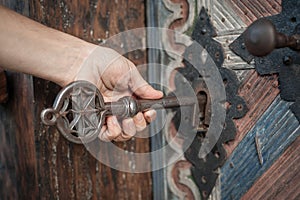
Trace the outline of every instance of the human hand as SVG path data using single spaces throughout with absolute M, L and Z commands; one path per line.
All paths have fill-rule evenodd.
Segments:
M 89 54 L 83 63 L 82 63 L 74 77 L 73 81 L 78 80 L 86 80 L 96 85 L 102 94 L 105 101 L 115 101 L 124 96 L 130 96 L 134 95 L 140 98 L 147 99 L 158 99 L 163 96 L 162 92 L 155 90 L 143 79 L 133 63 L 113 50 L 108 48 L 98 46 Z M 116 116 L 111 116 L 107 117 L 106 124 L 102 128 L 98 138 L 104 141 L 109 141 L 113 140 L 118 141 L 126 141 L 135 135 L 137 131 L 141 131 L 146 128 L 147 122 L 151 122 L 155 117 L 156 113 L 154 110 L 150 110 L 143 113 L 140 112 L 132 118 L 123 119 L 120 125 Z

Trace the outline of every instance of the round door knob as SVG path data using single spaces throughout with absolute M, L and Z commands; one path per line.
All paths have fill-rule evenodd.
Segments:
M 274 24 L 269 20 L 265 18 L 261 18 L 256 21 L 249 26 L 246 30 L 244 34 L 244 42 L 247 49 L 252 55 L 257 56 L 264 56 L 272 52 L 276 48 L 289 47 L 296 51 L 300 51 L 300 34 L 297 34 L 289 36 L 282 33 L 276 31 Z
M 245 42 L 245 45 L 247 49 L 252 55 L 257 56 L 264 56 L 268 54 L 273 51 L 276 47 L 276 41 L 277 33 L 275 28 L 272 22 L 266 19 L 259 19 L 250 25 L 245 32 L 244 38 Z

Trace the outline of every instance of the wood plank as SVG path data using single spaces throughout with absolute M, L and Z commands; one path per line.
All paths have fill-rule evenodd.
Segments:
M 8 97 L 7 88 L 7 81 L 6 76 L 4 70 L 0 68 L 0 103 L 4 103 L 6 102 Z
M 14 151 L 15 143 L 15 135 L 9 134 L 13 131 L 9 130 L 8 124 L 8 120 L 11 119 L 7 116 L 7 112 L 4 106 L 0 104 L 0 186 L 1 184 L 0 190 L 0 194 L 1 198 L 6 199 L 12 198 L 13 199 L 18 199 L 18 189 L 16 181 L 17 161 Z
M 237 128 L 237 135 L 234 141 L 228 143 L 225 147 L 229 156 L 239 143 L 245 136 L 273 101 L 279 93 L 278 84 L 278 79 L 277 75 L 265 76 L 259 76 L 254 70 L 250 70 L 247 76 L 243 81 L 241 86 L 239 90 L 239 95 L 244 98 L 249 109 L 248 113 L 242 119 L 234 120 Z M 240 1 L 234 0 L 233 1 L 225 0 L 228 5 L 233 9 L 240 18 L 247 26 L 249 25 L 258 18 L 278 14 L 281 10 L 281 2 L 270 2 L 266 0 L 260 1 L 255 0 L 255 2 L 247 0 Z
M 248 199 L 263 199 L 265 200 L 270 199 L 279 200 L 284 199 L 288 199 L 290 200 L 295 199 L 299 199 L 300 191 L 300 176 L 299 172 L 300 166 L 300 158 L 299 154 L 300 148 L 300 137 L 298 137 L 288 148 L 264 174 L 260 177 L 246 194 L 241 198 L 245 200 Z
M 151 173 L 134 174 L 121 172 L 110 168 L 97 161 L 83 146 L 71 144 L 64 139 L 54 128 L 49 128 L 42 125 L 40 121 L 37 121 L 36 128 L 37 132 L 36 136 L 37 144 L 39 174 L 39 181 L 42 185 L 40 189 L 40 197 L 48 199 L 147 199 L 151 199 L 152 194 L 151 181 Z M 69 0 L 60 2 L 58 5 L 56 1 L 44 1 L 32 0 L 30 5 L 31 7 L 31 18 L 51 27 L 66 32 L 90 42 L 97 44 L 102 43 L 108 38 L 113 35 L 126 30 L 145 26 L 144 12 L 144 2 L 136 0 L 130 1 L 90 1 L 86 0 L 82 1 L 78 0 L 74 1 Z M 35 89 L 36 115 L 40 113 L 43 108 L 51 106 L 58 91 L 59 87 L 53 84 L 39 79 L 35 79 L 34 84 Z M 117 144 L 119 148 L 124 148 L 130 151 L 139 152 L 149 152 L 149 139 L 137 139 L 132 141 Z M 142 64 L 146 62 L 146 52 L 139 50 L 126 55 L 136 64 Z M 125 49 L 131 45 L 130 41 L 123 41 Z M 112 151 L 108 156 L 112 159 L 117 159 Z M 124 159 L 124 164 L 128 165 L 129 160 Z M 143 68 L 142 74 L 145 75 L 146 68 Z
M 7 72 L 7 87 L 10 99 L 4 104 L 0 105 L 0 186 L 0 195 L 1 199 L 36 199 L 38 196 L 38 183 L 36 157 L 34 134 L 34 127 L 33 125 L 35 121 L 34 109 L 33 92 L 32 77 L 30 76 L 18 73 Z M 27 0 L 20 2 L 13 0 L 0 0 L 0 4 L 5 6 L 22 14 L 28 15 L 28 2 Z
M 282 11 L 281 10 L 281 0 L 277 1 L 272 1 L 264 0 L 260 1 L 256 0 L 255 1 L 251 0 L 241 0 L 243 1 L 237 0 L 226 0 L 227 3 L 231 5 L 233 10 L 238 14 L 247 26 L 249 26 L 252 22 L 261 17 L 273 15 L 277 14 Z
M 239 94 L 245 101 L 249 110 L 243 118 L 235 120 L 235 122 L 237 129 L 237 133 L 236 137 L 234 141 L 230 142 L 224 146 L 227 152 L 228 157 L 255 124 L 258 120 L 267 109 L 274 100 L 279 93 L 278 84 L 278 79 L 277 75 L 267 76 L 259 76 L 255 70 L 251 70 L 251 71 L 245 79 L 239 90 Z
M 10 98 L 8 102 L 0 107 L 0 120 L 1 152 L 0 164 L 4 166 L 3 171 L 1 169 L 1 174 L 4 178 L 3 182 L 9 183 L 9 188 L 1 188 L 0 194 L 4 194 L 4 196 L 10 196 L 10 195 L 21 198 L 30 199 L 35 199 L 38 195 L 38 186 L 37 173 L 36 156 L 34 134 L 34 127 L 33 125 L 35 120 L 33 96 L 32 79 L 30 76 L 16 73 L 8 73 L 8 83 L 10 94 Z
M 18 191 L 19 197 L 26 199 L 36 199 L 38 194 L 38 184 L 36 156 L 34 130 L 34 125 L 36 117 L 34 114 L 34 109 L 32 77 L 27 75 L 21 74 L 13 74 L 13 82 L 8 82 L 10 90 L 14 91 L 14 95 L 12 96 L 12 100 L 11 109 L 13 118 L 10 122 L 12 123 L 11 127 L 16 129 L 10 134 L 15 134 L 16 142 L 15 150 L 15 154 L 18 166 L 16 175 L 17 183 L 20 187 Z
M 222 199 L 239 199 L 253 184 L 282 154 L 287 147 L 300 135 L 300 126 L 298 121 L 289 109 L 290 103 L 281 100 L 278 96 L 265 113 L 261 117 L 247 135 L 243 139 L 221 169 L 221 181 Z M 257 136 L 260 143 L 260 148 L 263 160 L 263 164 L 261 165 L 258 158 L 255 140 Z

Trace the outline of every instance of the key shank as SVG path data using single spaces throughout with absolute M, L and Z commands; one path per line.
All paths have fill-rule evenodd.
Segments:
M 182 106 L 188 106 L 193 105 L 196 103 L 194 99 L 190 97 L 182 97 L 178 98 L 174 96 L 170 96 L 161 99 L 153 100 L 138 100 L 131 97 L 124 97 L 119 100 L 116 102 L 105 103 L 105 110 L 107 110 L 107 115 L 114 115 L 122 117 L 132 117 L 138 113 L 139 112 L 148 111 L 146 110 L 152 109 L 156 110 L 166 108 L 172 108 Z

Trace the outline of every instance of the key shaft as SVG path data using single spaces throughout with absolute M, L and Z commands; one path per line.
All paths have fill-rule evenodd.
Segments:
M 153 100 L 144 100 L 146 99 L 138 100 L 131 97 L 124 97 L 119 100 L 116 102 L 105 103 L 105 110 L 107 111 L 107 115 L 114 115 L 122 117 L 132 117 L 138 113 L 139 112 L 147 111 L 147 110 L 151 109 L 160 110 L 158 109 L 168 108 L 172 108 L 182 106 L 187 106 L 194 105 L 196 100 L 194 98 L 190 97 L 180 97 L 178 98 L 174 96 L 169 96 L 161 99 Z

